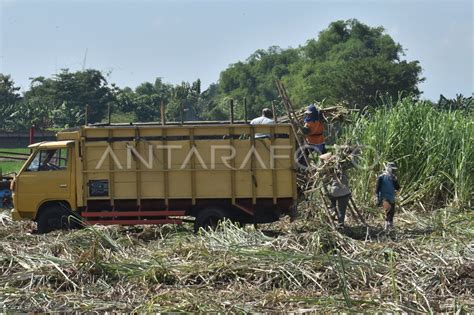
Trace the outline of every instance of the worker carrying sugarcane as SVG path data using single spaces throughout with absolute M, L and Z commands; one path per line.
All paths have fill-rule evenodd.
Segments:
M 323 177 L 324 189 L 331 203 L 331 208 L 335 212 L 337 219 L 337 228 L 344 228 L 344 224 L 346 211 L 348 205 L 351 197 L 351 191 L 349 187 L 349 181 L 346 172 L 350 164 L 349 162 L 341 163 L 333 162 L 338 164 L 336 165 L 330 165 L 332 154 L 331 153 L 327 153 L 320 155 L 320 160 L 322 160 L 324 164 L 322 168 L 326 167 L 331 170 Z
M 375 194 L 376 194 L 376 202 L 378 207 L 382 206 L 385 211 L 385 230 L 393 229 L 394 225 L 393 223 L 395 210 L 396 191 L 400 190 L 400 186 L 395 174 L 397 169 L 396 164 L 392 162 L 388 162 L 385 166 L 384 172 L 377 178 Z
M 307 142 L 310 147 L 309 149 L 320 154 L 326 153 L 325 143 L 324 130 L 323 118 L 321 114 L 314 104 L 310 104 L 307 108 L 305 112 L 303 131 L 306 137 Z
M 273 112 L 268 108 L 263 108 L 262 111 L 262 115 L 259 117 L 253 119 L 250 123 L 252 125 L 262 125 L 273 124 L 275 123 L 273 119 Z M 270 134 L 260 133 L 256 133 L 255 136 L 256 139 L 263 138 L 270 138 Z

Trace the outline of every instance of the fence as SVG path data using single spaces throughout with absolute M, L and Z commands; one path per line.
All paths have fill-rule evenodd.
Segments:
M 13 133 L 0 131 L 0 148 L 16 148 L 27 147 L 30 143 L 30 137 L 28 131 L 23 132 L 19 132 Z M 56 139 L 56 132 L 52 131 L 36 131 L 32 142 L 50 141 Z

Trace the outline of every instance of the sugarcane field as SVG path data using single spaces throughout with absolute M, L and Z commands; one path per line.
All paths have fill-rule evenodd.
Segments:
M 70 2 L 0 1 L 0 224 L 0 313 L 94 312 L 101 313 L 223 312 L 228 313 L 442 313 L 467 314 L 474 313 L 474 178 L 473 11 L 473 1 L 336 2 L 230 1 L 220 3 L 209 1 L 187 2 L 172 1 Z M 452 21 L 440 23 L 448 14 Z

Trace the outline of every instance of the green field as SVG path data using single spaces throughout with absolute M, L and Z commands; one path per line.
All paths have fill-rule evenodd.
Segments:
M 0 169 L 2 174 L 6 174 L 19 171 L 24 162 L 22 161 L 0 161 Z
M 0 160 L 0 174 L 6 174 L 14 172 L 18 172 L 23 164 L 24 164 L 24 161 L 18 160 L 10 160 L 6 161 Z M 6 155 L 2 152 L 22 153 L 28 154 L 30 149 L 26 148 L 0 148 L 1 155 Z
M 1 153 L 2 152 L 6 152 L 21 153 L 29 154 L 30 149 L 28 148 L 0 148 Z

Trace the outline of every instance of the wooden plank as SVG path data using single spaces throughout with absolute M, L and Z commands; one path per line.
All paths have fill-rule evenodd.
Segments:
M 136 187 L 136 196 L 138 209 L 141 209 L 141 172 L 140 174 L 141 167 L 141 163 L 139 159 L 135 155 L 135 167 Z M 140 145 L 141 141 L 136 142 L 135 148 L 138 153 L 142 155 L 143 155 L 140 149 Z M 140 139 L 140 132 L 139 128 L 135 128 L 135 139 L 139 139 Z
M 230 110 L 230 123 L 233 124 L 234 124 L 234 100 L 232 99 L 231 98 L 229 102 Z
M 163 100 L 161 100 L 160 108 L 161 114 L 161 123 L 162 125 L 166 125 L 166 110 L 165 105 Z
M 85 141 L 86 130 L 82 126 L 82 131 L 84 136 L 80 139 L 82 147 L 82 169 L 83 187 L 82 185 L 83 193 L 83 205 L 86 206 L 86 212 L 87 210 L 87 202 L 89 193 L 88 190 L 88 171 L 87 154 L 87 150 L 86 146 Z M 80 189 L 79 186 L 78 189 Z
M 278 123 L 278 118 L 276 110 L 276 105 L 274 99 L 272 102 L 272 106 L 273 118 L 275 119 L 273 119 L 275 123 Z
M 77 207 L 81 207 L 85 205 L 84 190 L 85 188 L 83 180 L 84 180 L 83 174 L 83 168 L 81 156 L 80 152 L 81 148 L 81 140 L 76 138 L 75 143 L 75 164 L 76 162 L 75 169 L 75 188 Z
M 256 191 L 257 181 L 255 171 L 255 154 L 251 154 L 251 176 L 250 181 L 252 189 L 252 204 L 255 205 L 256 203 Z M 255 129 L 254 125 L 250 125 L 251 149 L 252 150 L 256 150 L 255 131 Z
M 272 173 L 272 179 L 273 199 L 273 204 L 276 205 L 277 203 L 278 190 L 277 181 L 277 177 L 275 165 L 271 165 L 272 169 L 271 171 Z M 275 145 L 275 125 L 272 125 L 271 128 L 271 146 L 274 147 Z M 272 158 L 271 154 L 272 150 L 270 150 L 270 158 Z
M 291 160 L 292 172 L 292 188 L 293 194 L 292 192 L 293 200 L 296 202 L 298 198 L 297 191 L 297 186 L 296 184 L 297 178 L 296 162 L 294 156 L 291 156 Z M 296 147 L 295 146 L 295 137 L 292 137 L 290 132 L 290 143 L 292 148 Z
M 114 196 L 115 190 L 115 183 L 114 172 L 115 165 L 111 155 L 109 153 L 108 163 L 109 161 L 109 171 L 108 173 L 109 183 L 108 187 L 109 193 L 110 204 L 112 208 L 113 210 L 115 206 Z M 113 129 L 109 129 L 108 134 L 109 138 L 113 138 Z M 112 143 L 107 144 L 111 146 L 111 147 L 113 151 L 113 141 Z
M 163 147 L 162 151 L 163 157 L 163 165 L 162 165 L 164 172 L 163 174 L 164 176 L 163 190 L 165 202 L 166 209 L 170 208 L 169 207 L 169 180 L 168 159 L 168 155 L 167 151 Z M 166 139 L 167 134 L 167 130 L 165 127 L 162 131 L 162 136 L 163 134 L 164 139 Z M 167 140 L 163 140 L 162 142 L 164 147 L 167 145 Z
M 244 119 L 243 123 L 246 124 L 248 123 L 247 106 L 247 100 L 245 96 L 243 100 L 244 110 Z M 235 124 L 240 122 L 234 121 L 234 125 Z
M 196 205 L 196 166 L 196 158 L 194 153 L 191 157 L 191 168 L 190 172 L 191 180 L 191 193 L 192 205 Z M 189 142 L 190 150 L 192 150 L 195 148 L 194 129 L 192 126 L 190 129 L 189 127 L 189 134 L 190 138 Z
M 232 205 L 236 205 L 236 185 L 235 180 L 236 176 L 235 163 L 235 156 L 231 161 L 231 167 L 230 171 L 231 179 L 231 195 Z M 231 148 L 235 148 L 234 143 L 234 141 L 233 137 L 230 137 L 229 142 L 229 144 Z M 229 134 L 233 134 L 234 130 L 234 129 L 231 125 L 229 128 Z

